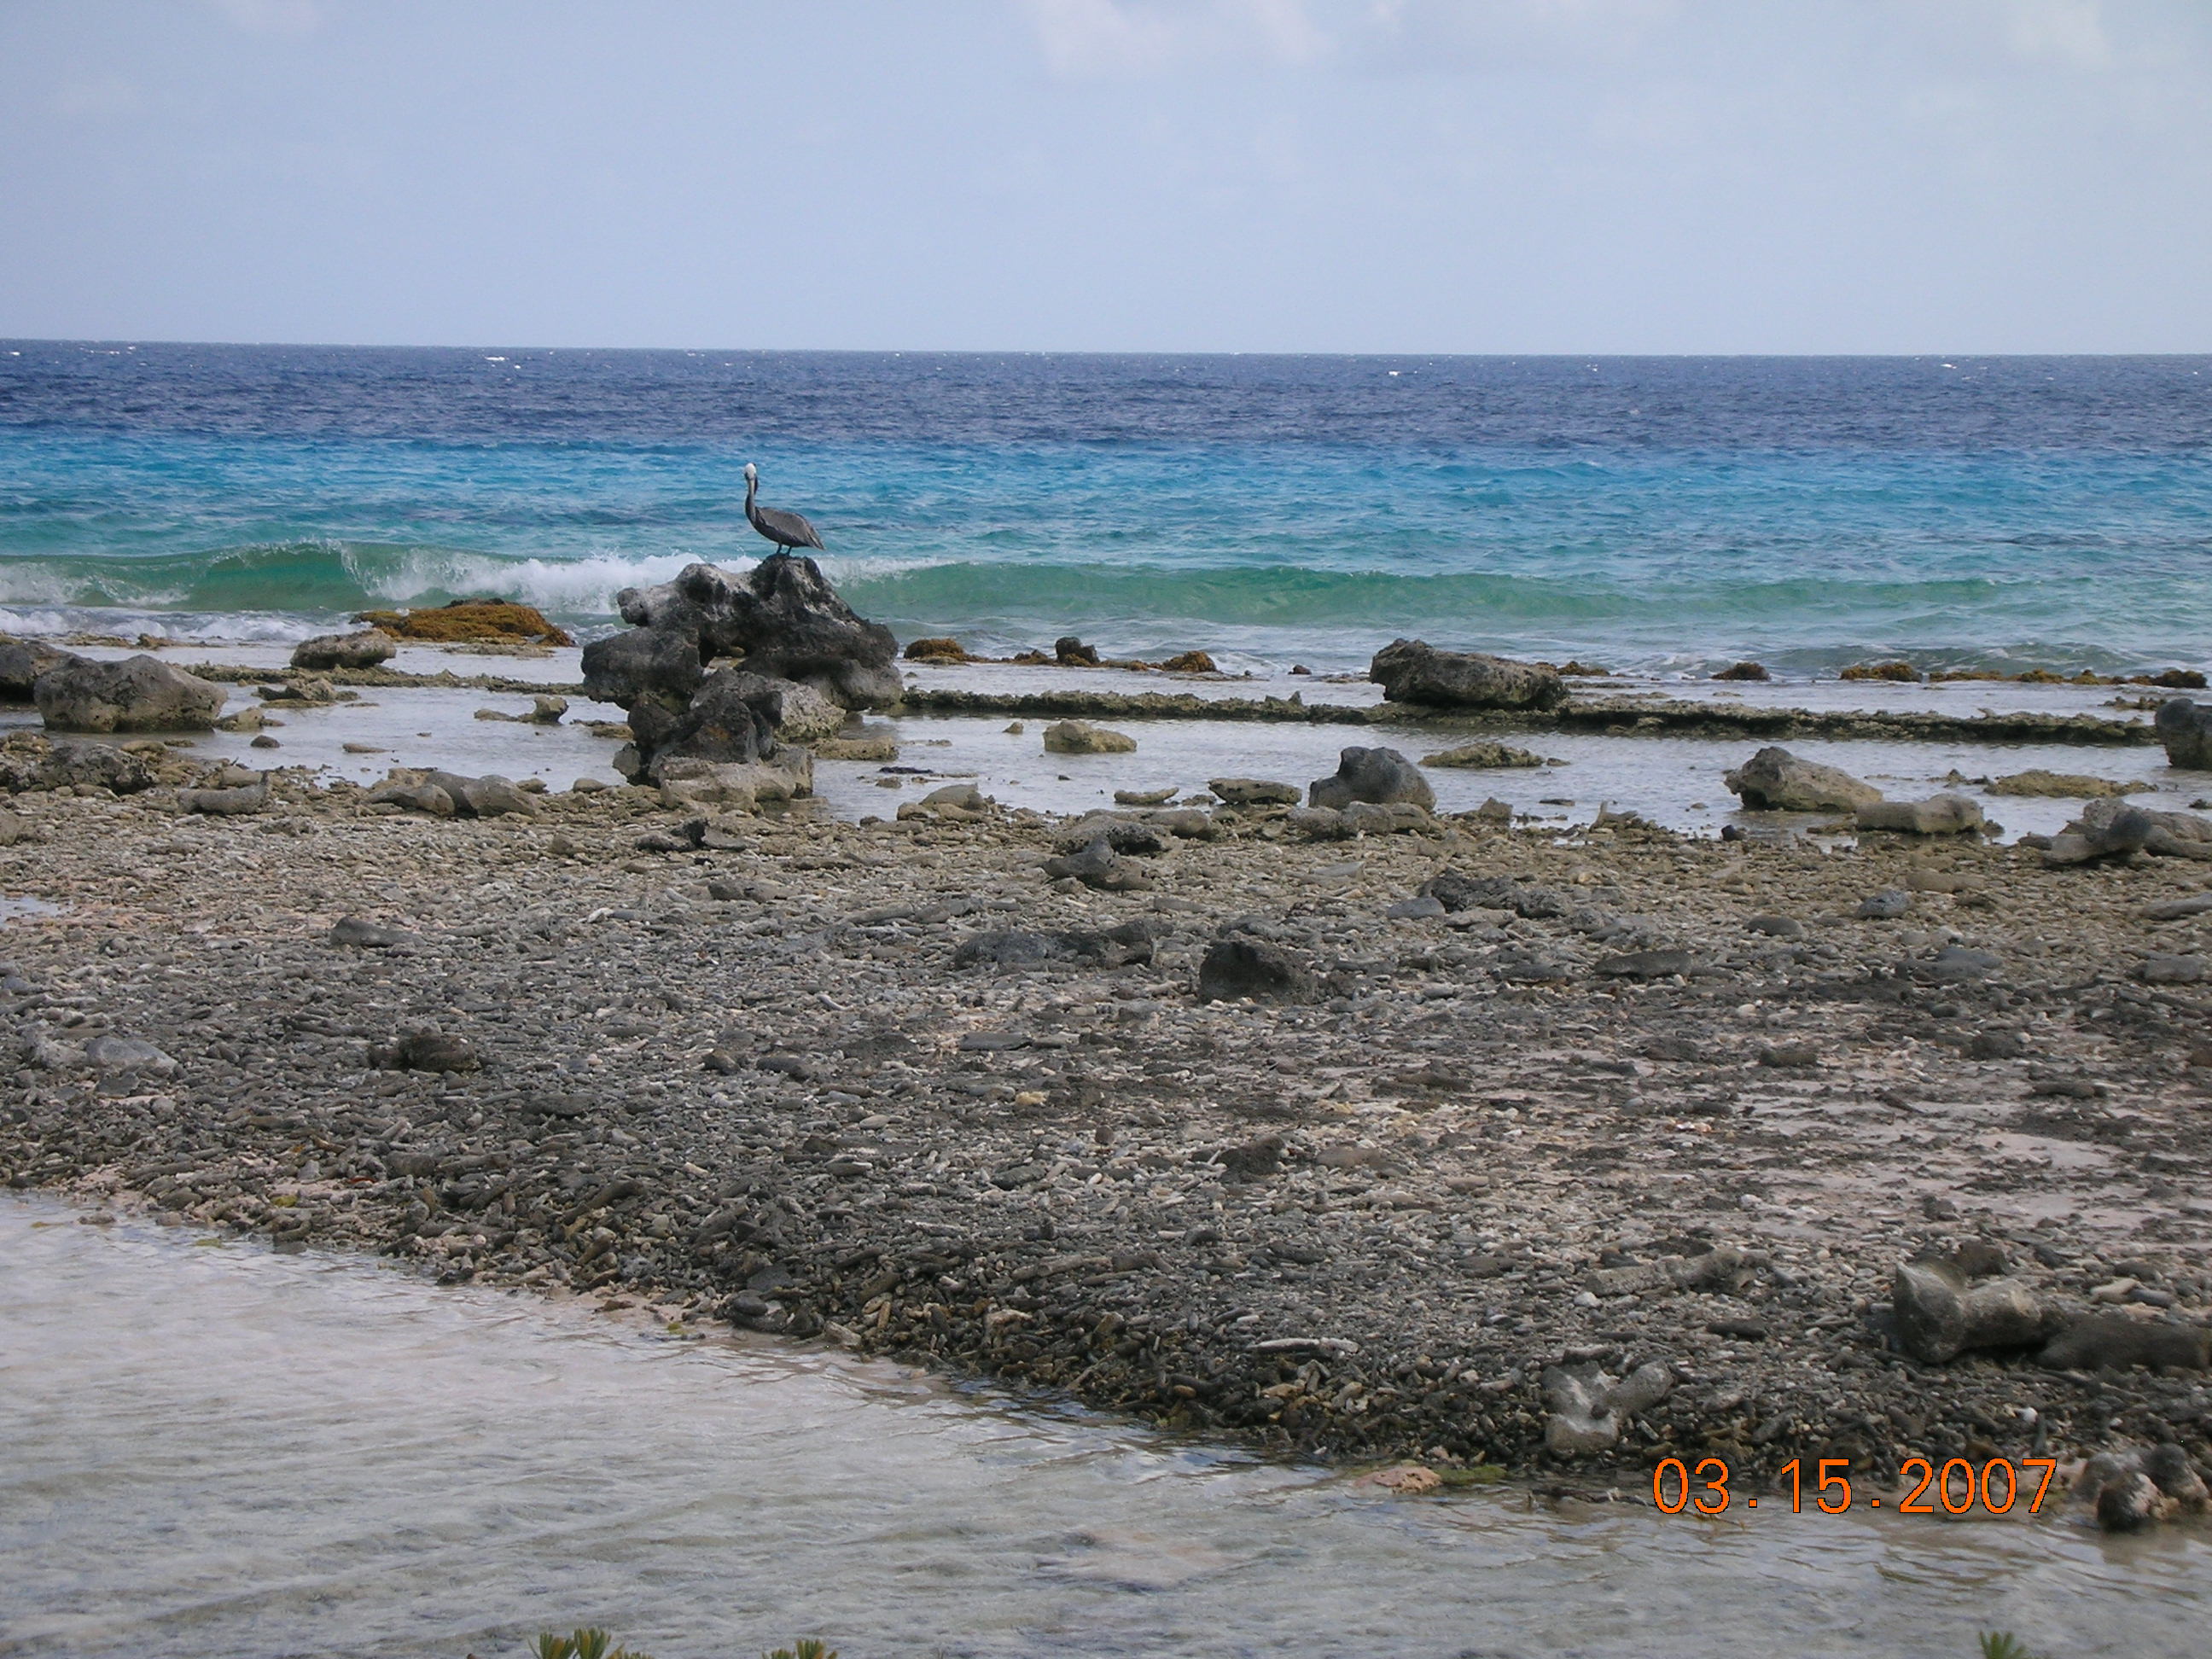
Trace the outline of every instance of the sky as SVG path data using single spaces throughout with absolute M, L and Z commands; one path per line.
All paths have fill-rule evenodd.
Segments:
M 2212 349 L 2212 0 L 0 0 L 0 336 L 408 344 L 953 349 L 1562 353 L 2155 352 Z

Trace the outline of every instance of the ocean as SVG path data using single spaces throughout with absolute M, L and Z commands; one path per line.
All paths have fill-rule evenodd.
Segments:
M 325 629 L 358 610 L 491 593 L 534 603 L 585 636 L 614 627 L 613 595 L 700 559 L 741 565 L 768 550 L 742 518 L 743 464 L 759 463 L 765 502 L 809 514 L 829 547 L 824 566 L 856 606 L 905 636 L 945 633 L 995 653 L 1076 633 L 1116 655 L 1207 649 L 1229 669 L 1356 669 L 1394 635 L 1660 675 L 1701 675 L 1743 657 L 1799 678 L 1891 655 L 1930 668 L 2149 670 L 2212 665 L 2212 357 L 1905 359 L 1135 356 L 314 348 L 0 342 L 0 629 L 280 642 Z

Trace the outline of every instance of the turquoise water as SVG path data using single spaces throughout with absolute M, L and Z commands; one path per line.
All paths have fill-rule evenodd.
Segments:
M 492 592 L 538 604 L 585 633 L 612 625 L 613 593 L 702 558 L 737 564 L 766 550 L 739 514 L 744 461 L 762 465 L 765 501 L 809 514 L 849 598 L 902 634 L 952 633 L 986 650 L 1030 646 L 1073 630 L 1119 653 L 1204 647 L 1245 665 L 1352 666 L 1393 636 L 1686 672 L 1750 655 L 1802 675 L 1887 653 L 1936 666 L 2201 667 L 2212 650 L 2212 359 L 1614 359 L 1144 358 L 91 346 L 15 342 L 0 349 L 0 627 L 283 639 L 321 628 L 356 609 Z

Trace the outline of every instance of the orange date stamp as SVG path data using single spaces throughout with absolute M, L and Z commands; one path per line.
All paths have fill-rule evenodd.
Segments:
M 1899 1474 L 1911 1489 L 1887 1497 L 1856 1498 L 1850 1477 L 1850 1459 L 1818 1459 L 1809 1482 L 1801 1458 L 1783 1465 L 1774 1507 L 1785 1492 L 1790 1512 L 1803 1513 L 1808 1492 L 1814 1510 L 1834 1516 L 1857 1507 L 1910 1515 L 2006 1515 L 2024 1502 L 2027 1514 L 2037 1514 L 2049 1492 L 2057 1464 L 2056 1459 L 1991 1459 L 1978 1466 L 1965 1458 L 1951 1458 L 1938 1467 L 1929 1459 L 1905 1459 Z M 1664 1514 L 1721 1515 L 1739 1501 L 1746 1510 L 1759 1507 L 1758 1497 L 1738 1498 L 1729 1489 L 1730 1471 L 1725 1460 L 1710 1456 L 1691 1465 L 1678 1458 L 1666 1458 L 1654 1468 L 1652 1487 L 1655 1505 Z

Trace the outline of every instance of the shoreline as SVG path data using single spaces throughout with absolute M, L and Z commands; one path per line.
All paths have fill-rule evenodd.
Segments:
M 279 776 L 265 817 L 182 818 L 162 799 L 22 795 L 8 884 L 68 905 L 7 924 L 8 1012 L 26 1056 L 0 1141 L 8 1183 L 143 1200 L 198 1222 L 386 1251 L 434 1273 L 667 1300 L 712 1316 L 1029 1386 L 1267 1451 L 1634 1483 L 1660 1455 L 1724 1455 L 1740 1479 L 1828 1456 L 1887 1478 L 1905 1456 L 2082 1455 L 2132 1440 L 2209 1451 L 2204 1372 L 2051 1370 L 2009 1356 L 1926 1365 L 1893 1351 L 1887 1310 L 1895 1267 L 1923 1247 L 1987 1242 L 2051 1305 L 2082 1312 L 2124 1278 L 2139 1316 L 2204 1322 L 2212 1285 L 2203 1029 L 2204 998 L 2129 978 L 2139 954 L 2198 950 L 2212 923 L 2141 920 L 2142 906 L 2196 890 L 2193 864 L 2049 871 L 2023 848 L 1863 842 L 1845 850 L 1697 840 L 1631 822 L 1573 834 L 1442 819 L 1438 832 L 1306 847 L 1262 838 L 1257 817 L 1146 860 L 1151 890 L 1109 895 L 1046 880 L 1057 823 L 1026 811 L 974 823 L 745 820 L 738 846 L 643 854 L 681 821 L 645 791 L 545 795 L 535 817 L 459 822 L 362 814 L 363 791 Z M 1547 1368 L 1656 1365 L 1669 1388 L 1605 1449 L 1547 1452 Z M 1198 1002 L 1197 959 L 1219 937 L 1264 939 L 1312 964 L 1311 1002 Z M 961 944 L 988 928 L 1101 934 L 1134 922 L 1152 935 L 1135 961 L 993 969 L 956 961 Z M 1441 871 L 1508 878 L 1560 902 L 1449 916 L 1387 915 Z M 433 1028 L 483 1058 L 474 1072 L 379 1069 L 373 1050 Z M 150 1042 L 175 1070 L 98 1069 L 82 1057 L 96 1032 Z M 1690 953 L 1649 981 L 1599 966 L 1653 948 Z M 331 943 L 347 915 L 410 934 L 380 949 Z M 1953 941 L 2000 964 L 1954 978 L 1936 960 Z M 1905 917 L 1859 920 L 1861 899 L 1907 893 Z

